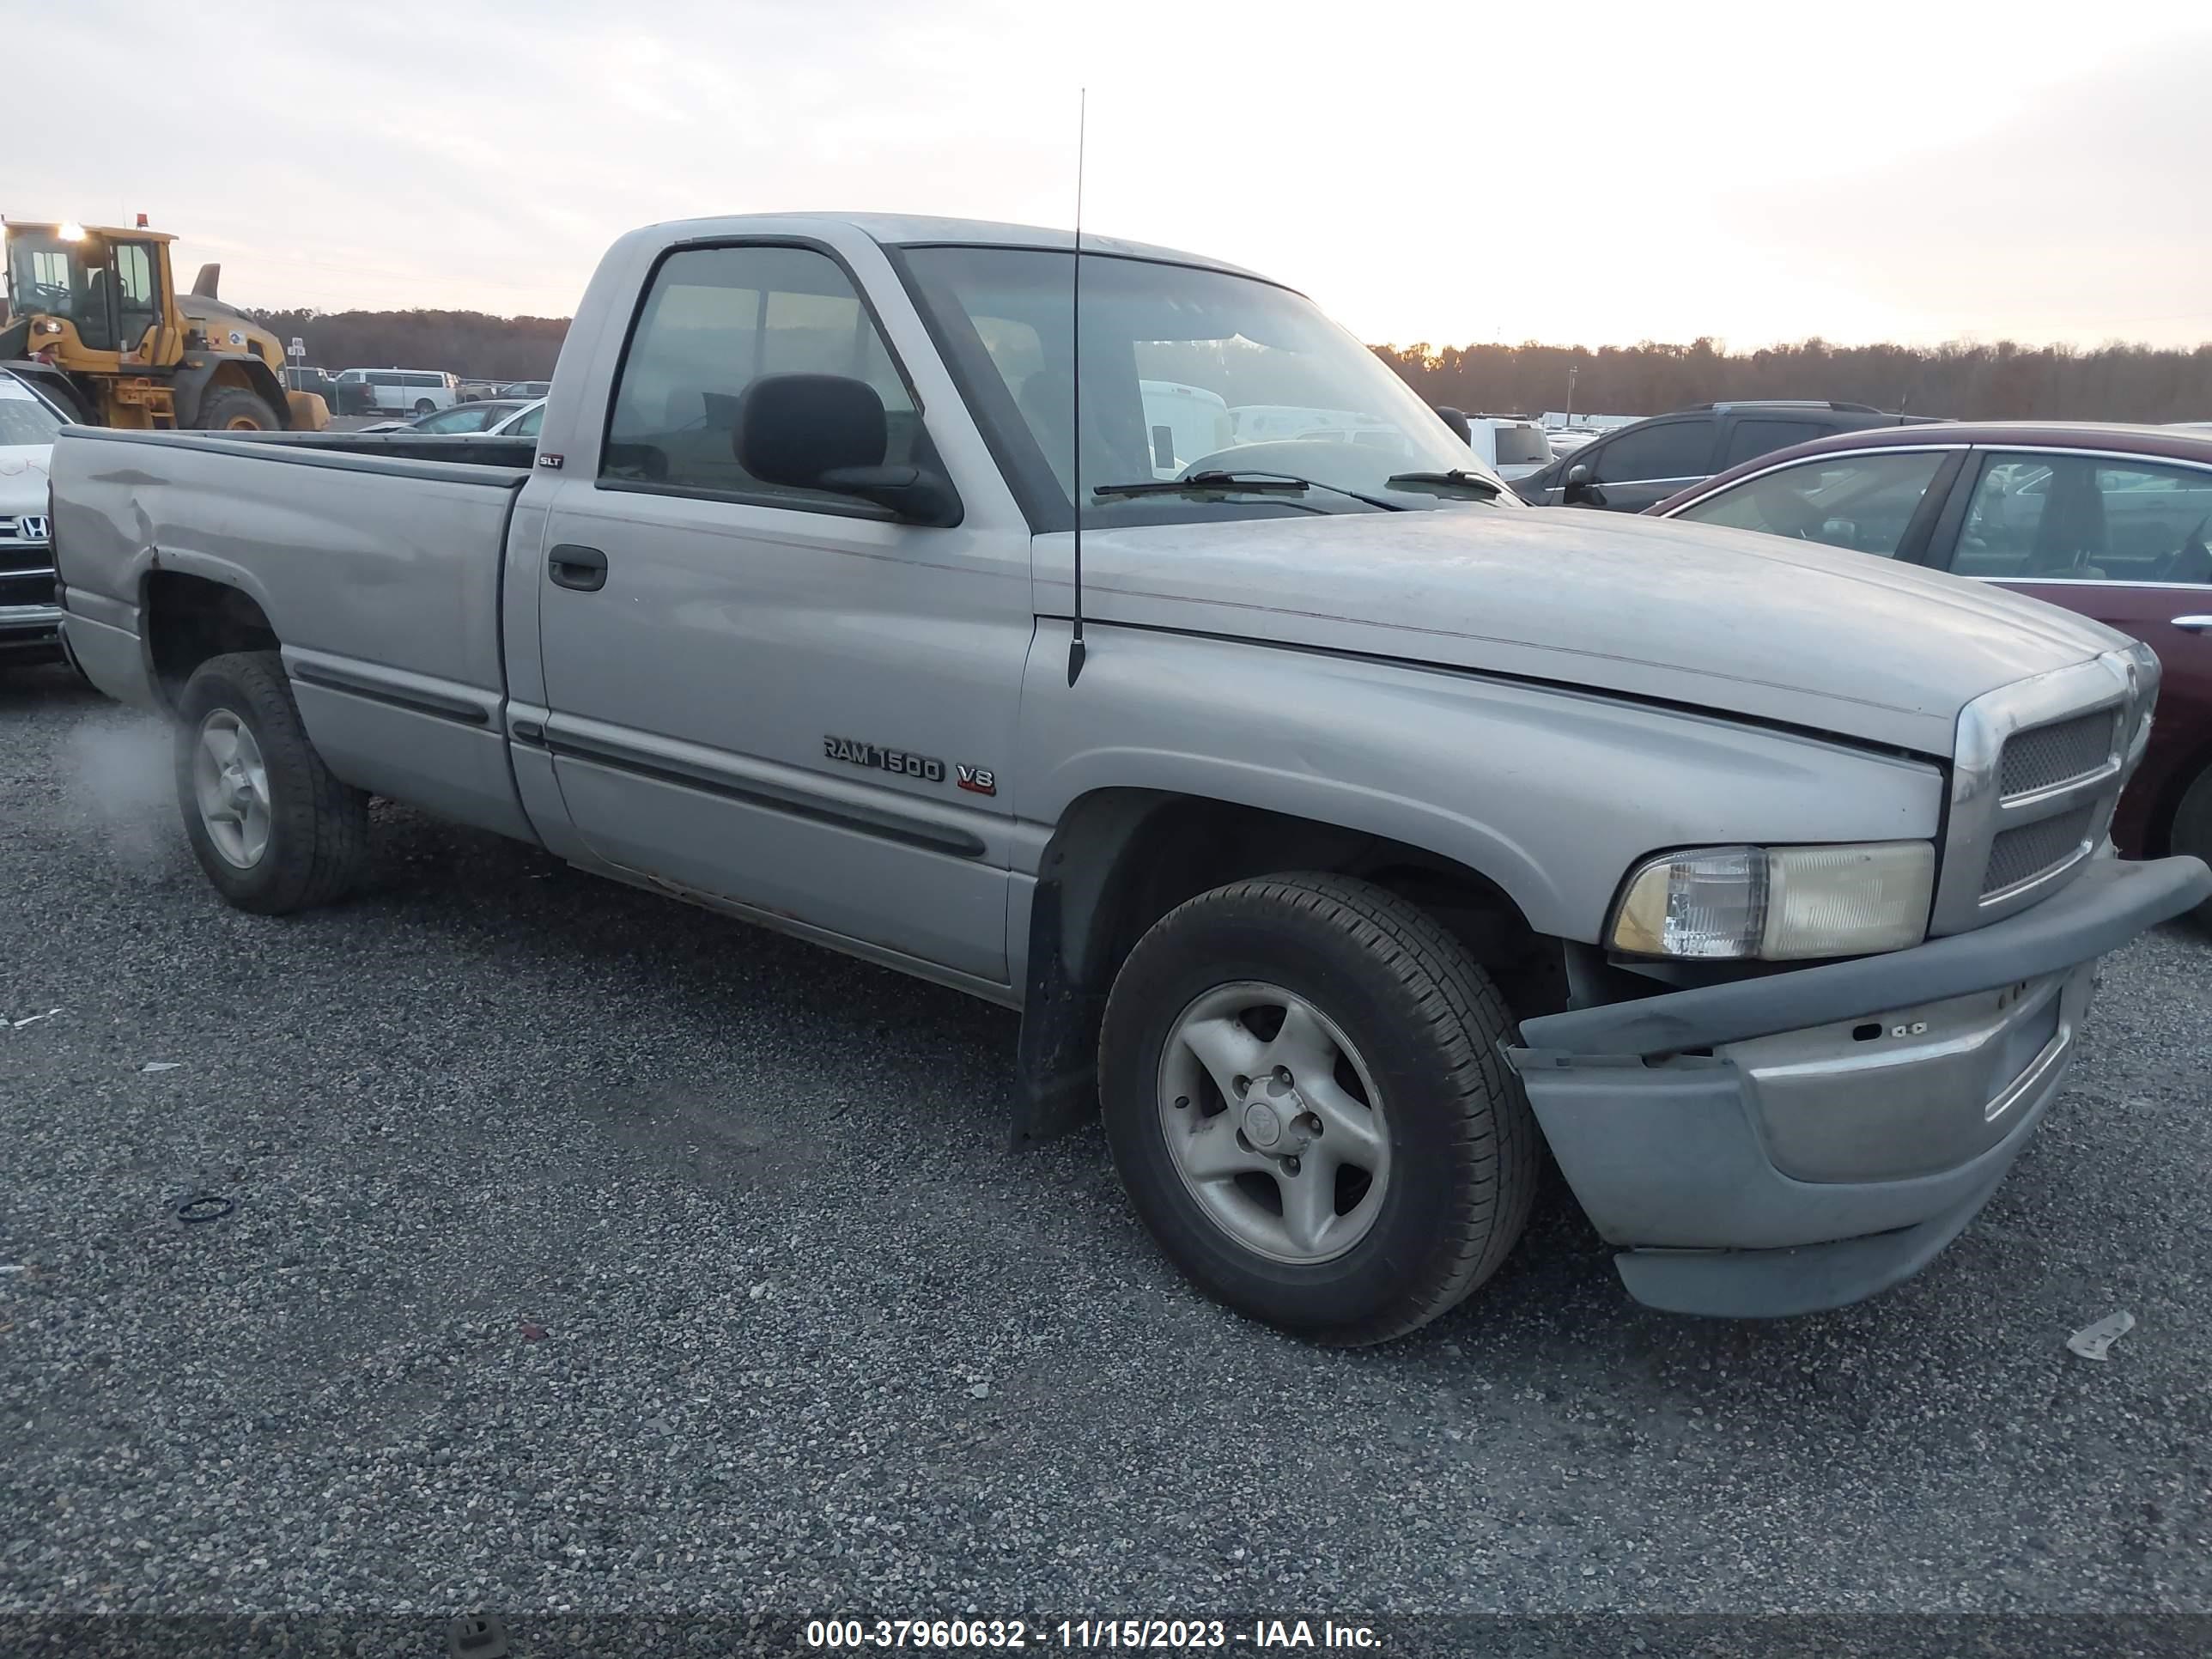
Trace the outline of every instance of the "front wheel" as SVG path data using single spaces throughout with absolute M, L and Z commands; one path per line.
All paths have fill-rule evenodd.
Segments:
M 1537 1180 L 1537 1130 L 1522 1089 L 1497 1049 L 1513 1025 L 1494 986 L 1466 950 L 1426 913 L 1374 884 L 1331 875 L 1289 874 L 1236 883 L 1192 899 L 1156 924 L 1134 948 L 1113 986 L 1101 1040 L 1101 1092 L 1109 1147 L 1134 1207 L 1166 1253 L 1200 1290 L 1243 1314 L 1324 1341 L 1349 1345 L 1382 1341 L 1414 1329 L 1455 1305 L 1495 1272 L 1524 1228 Z
M 228 903 L 247 912 L 278 915 L 332 902 L 358 884 L 368 861 L 368 796 L 332 775 L 307 736 L 277 653 L 231 653 L 209 659 L 192 674 L 179 701 L 175 761 L 176 788 L 189 839 L 202 869 Z
M 255 392 L 240 386 L 220 386 L 208 392 L 199 404 L 198 424 L 203 430 L 276 431 L 283 429 L 283 422 L 274 410 Z
M 414 413 L 418 416 L 427 415 L 434 411 L 436 406 L 432 400 L 424 398 L 416 400 L 414 405 Z

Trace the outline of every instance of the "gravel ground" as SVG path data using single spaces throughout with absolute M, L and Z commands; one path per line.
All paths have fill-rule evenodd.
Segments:
M 2212 945 L 2169 928 L 2116 957 L 2069 1094 L 1972 1231 L 1918 1279 L 1860 1308 L 1781 1324 L 1690 1322 L 1630 1304 L 1587 1224 L 1555 1199 L 1499 1280 L 1425 1333 L 1382 1351 L 1317 1352 L 1213 1309 L 1187 1291 L 1137 1231 L 1095 1128 L 1017 1157 L 1003 1147 L 1014 1019 L 951 994 L 572 872 L 532 851 L 380 806 L 375 885 L 341 910 L 277 922 L 228 911 L 192 866 L 170 804 L 160 733 L 52 672 L 0 679 L 0 867 L 8 881 L 0 1082 L 0 1610 L 659 1609 L 1196 1614 L 1272 1606 L 1340 1610 L 2140 1610 L 2212 1608 Z M 2066 1334 L 2119 1308 L 2140 1322 L 2102 1365 L 2069 1354 Z M 204 1192 L 235 1206 L 206 1225 L 180 1223 L 176 1206 Z

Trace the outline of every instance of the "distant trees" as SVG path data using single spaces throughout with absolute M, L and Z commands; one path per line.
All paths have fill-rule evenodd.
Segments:
M 1836 346 L 1817 338 L 1742 353 L 1726 352 L 1708 337 L 1685 345 L 1654 343 L 1594 349 L 1535 344 L 1374 348 L 1426 401 L 1477 412 L 1531 412 L 1565 407 L 1570 367 L 1576 369 L 1573 407 L 1595 413 L 1649 414 L 1689 404 L 1735 398 L 1790 398 L 1863 402 L 1887 410 L 1967 419 L 2057 418 L 2151 422 L 2212 419 L 2212 342 L 2186 350 L 2116 343 L 2099 348 L 1951 343 L 1927 349 L 1894 345 Z
M 253 316 L 285 343 L 296 337 L 305 341 L 307 363 L 334 371 L 352 367 L 399 367 L 449 370 L 464 378 L 493 380 L 544 380 L 550 377 L 569 319 L 532 317 L 499 317 L 474 311 L 406 310 L 318 313 L 313 310 L 255 311 Z
M 1836 346 L 1817 337 L 1742 353 L 1725 351 L 1713 339 L 1591 348 L 1540 345 L 1377 346 L 1373 349 L 1426 400 L 1477 412 L 1532 412 L 1565 405 L 1570 367 L 1576 370 L 1573 407 L 1595 413 L 1648 414 L 1698 401 L 1762 398 L 1827 398 L 1957 418 L 2069 418 L 2135 421 L 2212 420 L 2212 342 L 2189 350 L 2120 344 L 2094 348 L 1951 343 L 1927 349 L 1890 344 Z M 261 311 L 254 315 L 281 338 L 303 337 L 310 362 L 330 369 L 379 365 L 449 369 L 468 379 L 540 380 L 550 376 L 569 319 L 418 309 L 377 312 Z M 1173 379 L 1177 362 L 1204 361 L 1209 385 L 1231 384 L 1251 401 L 1301 401 L 1305 392 L 1283 378 L 1288 370 L 1238 372 L 1241 356 L 1225 343 L 1149 346 L 1144 373 Z

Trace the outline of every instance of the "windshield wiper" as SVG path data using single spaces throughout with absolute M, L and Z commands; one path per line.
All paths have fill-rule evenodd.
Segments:
M 1501 486 L 1494 480 L 1470 471 L 1453 469 L 1441 471 L 1413 471 L 1394 475 L 1386 480 L 1387 487 L 1396 488 L 1402 486 L 1465 489 L 1480 491 L 1478 499 L 1496 499 L 1501 494 Z
M 1321 489 L 1386 511 L 1406 511 L 1402 507 L 1373 496 L 1291 474 L 1257 471 L 1210 469 L 1182 478 L 1145 480 L 1093 486 L 1095 497 L 1132 497 L 1152 495 L 1222 492 L 1296 495 L 1310 489 Z

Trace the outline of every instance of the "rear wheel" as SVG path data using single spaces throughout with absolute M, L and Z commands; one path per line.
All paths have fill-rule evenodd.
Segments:
M 252 913 L 281 915 L 332 902 L 358 884 L 368 862 L 368 796 L 333 777 L 307 738 L 277 653 L 232 653 L 210 659 L 194 672 L 179 701 L 175 763 L 177 792 L 189 839 L 204 873 L 230 904 Z
M 270 431 L 283 430 L 283 423 L 273 409 L 256 393 L 243 387 L 222 386 L 210 390 L 202 399 L 198 414 L 200 429 Z
M 2206 769 L 2187 789 L 2177 808 L 2170 836 L 2171 850 L 2175 854 L 2194 856 L 2212 866 L 2212 768 Z M 2212 930 L 2212 898 L 2197 906 L 2191 915 L 2197 924 Z
M 432 413 L 436 406 L 432 400 L 422 398 L 416 401 L 413 410 L 418 416 Z
M 1201 1290 L 1243 1314 L 1333 1344 L 1370 1344 L 1411 1331 L 1455 1305 L 1497 1269 L 1524 1228 L 1538 1176 L 1537 1132 L 1522 1091 L 1497 1050 L 1513 1024 L 1494 987 L 1463 947 L 1426 913 L 1373 884 L 1331 875 L 1289 874 L 1236 883 L 1188 901 L 1141 939 L 1114 983 L 1102 1036 L 1101 1091 L 1109 1146 L 1133 1205 L 1164 1251 Z

